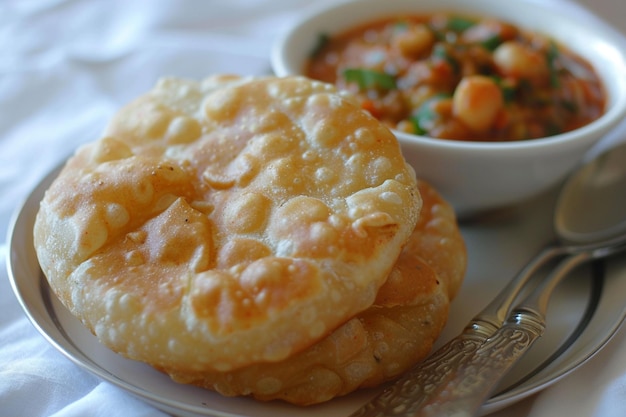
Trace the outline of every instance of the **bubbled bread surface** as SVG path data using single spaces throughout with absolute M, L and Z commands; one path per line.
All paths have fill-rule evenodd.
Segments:
M 35 245 L 42 268 L 58 298 L 108 347 L 128 357 L 182 372 L 227 371 L 256 363 L 279 361 L 309 346 L 372 304 L 417 221 L 421 202 L 412 170 L 406 164 L 392 133 L 336 91 L 332 86 L 302 78 L 245 78 L 216 75 L 201 82 L 164 78 L 149 92 L 118 112 L 102 138 L 79 149 L 47 191 L 35 222 Z
M 418 223 L 385 282 L 379 290 L 374 304 L 336 329 L 329 335 L 306 349 L 278 362 L 253 364 L 230 372 L 182 372 L 164 368 L 176 381 L 194 384 L 217 391 L 228 396 L 251 396 L 264 401 L 279 399 L 300 405 L 316 404 L 351 392 L 358 388 L 376 386 L 405 372 L 427 356 L 447 321 L 449 306 L 463 280 L 467 263 L 465 243 L 458 227 L 453 209 L 428 183 L 419 180 L 418 187 L 424 203 Z

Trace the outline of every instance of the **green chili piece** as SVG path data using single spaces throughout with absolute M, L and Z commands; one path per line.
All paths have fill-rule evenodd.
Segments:
M 357 83 L 357 84 L 361 90 L 372 88 L 378 88 L 386 90 L 392 90 L 397 88 L 396 85 L 395 78 L 391 75 L 375 70 L 360 68 L 350 68 L 344 70 L 342 74 L 346 81 Z

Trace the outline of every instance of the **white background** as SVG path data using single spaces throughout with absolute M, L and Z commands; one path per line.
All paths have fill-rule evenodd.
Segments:
M 10 217 L 18 204 L 47 172 L 81 143 L 95 139 L 108 119 L 117 108 L 150 88 L 159 77 L 166 75 L 200 78 L 212 73 L 266 74 L 270 72 L 268 57 L 272 42 L 300 15 L 308 0 L 163 1 L 87 0 L 0 0 L 0 236 L 6 235 Z M 84 372 L 50 346 L 28 321 L 12 293 L 5 271 L 6 244 L 0 247 L 1 260 L 0 279 L 0 417 L 53 416 L 160 416 L 160 412 L 118 389 Z M 554 386 L 495 415 L 503 416 L 599 416 L 626 416 L 626 333 L 623 329 L 596 358 Z M 619 0 L 579 0 L 619 30 L 626 34 L 626 2 Z

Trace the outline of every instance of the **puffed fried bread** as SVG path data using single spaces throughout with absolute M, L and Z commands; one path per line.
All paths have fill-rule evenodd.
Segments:
M 122 109 L 114 118 L 102 138 L 79 149 L 47 191 L 35 220 L 34 241 L 40 265 L 56 295 L 108 348 L 171 373 L 231 372 L 254 364 L 279 362 L 307 349 L 372 306 L 418 220 L 421 201 L 412 169 L 406 164 L 394 135 L 331 85 L 302 78 L 246 78 L 216 75 L 201 82 L 169 78 L 161 81 L 151 91 Z
M 464 241 L 458 227 L 453 209 L 428 183 L 419 180 L 419 190 L 423 200 L 423 206 L 418 223 L 384 284 L 380 289 L 373 305 L 345 323 L 316 344 L 279 362 L 255 364 L 229 372 L 186 373 L 174 369 L 166 370 L 174 380 L 207 388 L 228 396 L 251 396 L 264 401 L 280 399 L 299 405 L 315 404 L 349 393 L 359 388 L 376 386 L 401 374 L 426 357 L 440 334 L 447 320 L 450 302 L 457 293 L 465 273 L 467 257 Z

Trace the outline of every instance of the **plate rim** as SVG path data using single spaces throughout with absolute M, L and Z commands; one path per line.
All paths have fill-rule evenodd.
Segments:
M 32 206 L 38 206 L 43 195 L 64 164 L 64 162 L 47 173 L 15 209 L 9 223 L 7 235 L 6 267 L 11 287 L 23 311 L 31 323 L 48 343 L 78 366 L 99 378 L 111 383 L 163 411 L 179 413 L 184 412 L 190 415 L 225 417 L 239 417 L 243 415 L 198 406 L 158 396 L 146 389 L 123 379 L 111 373 L 95 362 L 77 346 L 66 332 L 54 311 L 51 298 L 54 296 L 38 264 L 34 268 L 40 271 L 35 278 L 38 296 L 47 314 L 65 343 L 58 340 L 45 327 L 41 320 L 34 312 L 34 306 L 30 304 L 20 286 L 21 282 L 14 270 L 17 262 L 17 239 L 20 228 L 34 222 L 34 215 L 28 218 L 29 210 L 37 212 Z M 506 390 L 490 398 L 481 408 L 482 415 L 497 411 L 549 387 L 574 371 L 593 357 L 613 338 L 626 319 L 626 302 L 599 339 L 594 339 L 594 343 L 588 343 L 566 366 L 547 372 L 536 380 L 531 379 L 510 390 Z M 574 340 L 568 349 L 576 345 L 577 340 Z M 538 376 L 544 373 L 545 369 L 538 372 Z M 598 303 L 602 304 L 602 294 Z M 32 243 L 32 235 L 28 241 Z M 586 327 L 581 333 L 586 332 Z

